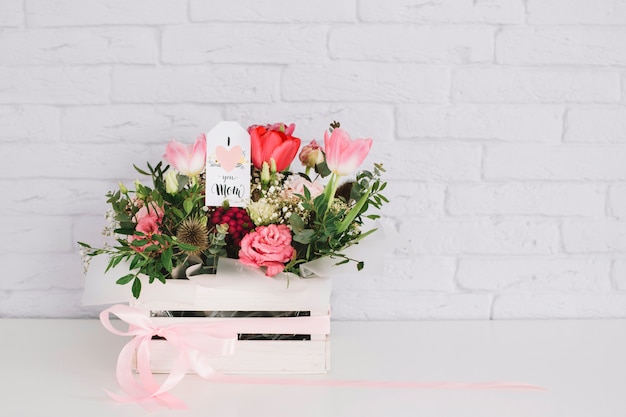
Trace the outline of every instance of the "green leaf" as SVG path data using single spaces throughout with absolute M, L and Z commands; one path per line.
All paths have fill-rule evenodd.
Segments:
M 135 278 L 132 285 L 132 292 L 133 296 L 135 299 L 139 298 L 139 297 L 141 290 L 141 282 L 139 278 L 135 277 Z
M 212 247 L 214 246 L 210 247 L 207 250 L 210 255 L 221 255 L 224 251 L 222 248 L 218 247 Z
M 326 198 L 326 193 L 322 194 L 321 194 L 314 199 L 314 210 L 317 214 L 322 215 L 326 212 L 326 208 L 328 205 L 330 200 Z M 332 196 L 328 198 L 332 199 Z M 328 184 L 326 187 L 328 188 Z
M 301 217 L 298 214 L 294 213 L 290 216 L 289 221 L 291 226 L 294 233 L 298 233 L 305 229 L 305 224 Z
M 111 268 L 115 268 L 122 260 L 123 258 L 122 256 L 118 256 L 113 258 L 112 257 L 112 261 L 110 265 Z
M 363 261 L 359 261 L 357 264 L 357 270 L 360 271 L 364 268 L 364 263 Z
M 111 258 L 110 257 L 109 262 L 105 270 L 104 271 L 105 275 L 108 271 L 109 273 L 109 269 L 113 268 L 113 263 L 115 262 L 115 258 Z
M 367 201 L 369 196 L 369 192 L 366 192 L 351 210 L 347 214 L 346 216 L 341 222 L 338 226 L 337 230 L 341 233 L 345 231 L 359 214 L 361 214 L 367 207 Z
M 306 244 L 310 243 L 312 240 L 315 233 L 315 231 L 311 229 L 305 229 L 294 235 L 293 240 L 299 243 Z
M 322 177 L 326 177 L 331 174 L 331 172 L 327 165 L 325 161 L 321 163 L 316 165 L 315 167 L 315 171 Z
M 160 250 L 161 249 L 160 245 L 153 245 L 155 244 L 148 246 L 142 251 L 147 252 L 155 252 Z
M 137 255 L 138 256 L 134 256 L 130 263 L 129 268 L 131 270 L 135 269 L 140 261 L 143 259 L 141 256 Z
M 133 164 L 133 166 L 137 172 L 141 173 L 140 174 L 149 176 L 150 174 L 137 167 L 137 166 Z
M 199 247 L 193 245 L 187 244 L 177 241 L 176 244 L 179 248 L 185 251 L 195 251 L 199 249 Z
M 116 284 L 123 285 L 127 284 L 136 277 L 135 276 L 134 274 L 127 274 L 120 278 L 116 281 Z
M 125 229 L 134 229 L 135 225 L 136 224 L 132 222 L 131 217 L 124 213 L 117 213 L 114 219 L 120 222 L 120 228 Z
M 161 262 L 164 268 L 169 272 L 171 272 L 173 268 L 172 261 L 172 256 L 173 252 L 171 247 L 168 247 L 161 255 Z
M 166 235 L 154 234 L 152 236 L 152 240 L 156 241 L 157 242 L 162 245 L 164 245 L 167 237 Z
M 179 218 L 182 219 L 185 217 L 184 213 L 179 209 L 176 207 L 171 207 L 172 212 Z
M 81 246 L 87 248 L 91 248 L 91 246 L 90 245 L 79 241 L 80 242 L 76 242 Z
M 309 201 L 303 200 L 301 203 L 304 209 L 308 211 L 314 211 L 315 208 Z
M 366 232 L 361 233 L 357 238 L 356 241 L 362 240 L 364 238 L 377 231 L 379 229 L 375 228 L 370 230 L 369 230 Z
M 183 207 L 185 211 L 187 214 L 191 213 L 191 212 L 193 208 L 193 201 L 189 198 L 187 198 L 183 203 Z

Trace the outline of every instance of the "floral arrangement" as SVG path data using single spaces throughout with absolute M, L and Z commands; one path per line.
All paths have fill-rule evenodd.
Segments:
M 336 264 L 355 262 L 358 270 L 363 268 L 364 262 L 347 256 L 341 251 L 356 243 L 376 230 L 362 230 L 364 218 L 375 219 L 380 216 L 367 213 L 372 207 L 378 209 L 389 200 L 381 193 L 387 184 L 380 179 L 383 167 L 375 163 L 372 171 L 365 170 L 357 171 L 371 149 L 372 139 L 353 139 L 334 121 L 325 133 L 323 148 L 314 139 L 300 150 L 301 140 L 294 135 L 295 124 L 254 125 L 248 128 L 251 143 L 250 158 L 252 164 L 250 200 L 245 207 L 206 207 L 204 198 L 206 183 L 212 179 L 206 177 L 206 138 L 202 134 L 190 147 L 173 140 L 166 147 L 164 158 L 167 163 L 147 164 L 147 169 L 134 168 L 141 174 L 151 178 L 151 186 L 135 181 L 133 190 L 120 183 L 118 190 L 106 194 L 111 207 L 107 213 L 110 224 L 102 234 L 115 237 L 116 245 L 96 248 L 80 241 L 84 258 L 105 254 L 109 256 L 108 270 L 126 261 L 130 272 L 117 280 L 117 284 L 131 284 L 133 297 L 138 298 L 141 291 L 140 275 L 165 283 L 169 278 L 184 278 L 187 266 L 201 264 L 201 273 L 214 273 L 220 256 L 237 257 L 242 264 L 263 269 L 268 277 L 283 271 L 297 273 L 301 264 L 323 257 L 336 259 Z M 296 173 L 289 170 L 297 154 L 306 172 Z M 354 174 L 354 179 L 343 179 Z

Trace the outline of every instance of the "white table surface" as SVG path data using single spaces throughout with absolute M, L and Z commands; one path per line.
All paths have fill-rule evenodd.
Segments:
M 116 391 L 115 366 L 117 355 L 128 339 L 110 334 L 95 320 L 58 320 L 0 319 L 0 381 L 0 416 L 14 417 L 31 416 L 69 417 L 128 416 L 255 416 L 262 417 L 307 416 L 484 416 L 587 417 L 626 416 L 626 320 L 544 321 L 331 322 L 331 371 L 328 375 L 298 376 L 302 378 L 355 379 L 435 382 L 517 381 L 544 386 L 546 391 L 425 390 L 218 384 L 189 374 L 172 392 L 190 405 L 190 410 L 175 411 L 166 409 L 148 412 L 136 404 L 119 404 L 108 398 L 102 388 Z

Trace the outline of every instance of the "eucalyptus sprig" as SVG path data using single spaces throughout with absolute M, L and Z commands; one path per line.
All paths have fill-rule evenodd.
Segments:
M 164 167 L 160 162 L 155 166 L 147 165 L 147 171 L 134 166 L 138 173 L 148 176 L 152 179 L 152 186 L 145 185 L 138 181 L 134 183 L 134 189 L 130 189 L 120 182 L 118 190 L 106 193 L 107 201 L 111 206 L 116 227 L 112 230 L 117 245 L 97 248 L 83 242 L 77 242 L 84 250 L 86 256 L 91 257 L 104 254 L 109 256 L 106 273 L 123 262 L 128 264 L 129 273 L 119 278 L 116 283 L 122 285 L 131 284 L 132 295 L 136 298 L 140 296 L 142 283 L 139 276 L 147 276 L 150 284 L 156 281 L 163 283 L 172 276 L 175 265 L 187 265 L 192 261 L 191 253 L 195 253 L 204 265 L 214 269 L 217 263 L 217 258 L 225 254 L 224 243 L 228 230 L 228 225 L 219 225 L 211 230 L 205 228 L 209 245 L 205 249 L 181 240 L 176 236 L 176 231 L 185 220 L 193 218 L 201 218 L 206 227 L 206 214 L 203 210 L 203 189 L 200 184 L 189 181 L 187 177 L 179 175 L 175 194 L 167 192 L 166 176 L 169 166 Z M 137 229 L 136 215 L 143 206 L 148 212 L 162 210 L 162 215 L 159 220 L 159 233 L 145 233 Z
M 381 216 L 374 214 L 365 214 L 371 206 L 380 209 L 384 203 L 390 202 L 381 192 L 385 189 L 387 184 L 380 179 L 381 173 L 385 172 L 381 164 L 375 164 L 374 172 L 362 171 L 357 174 L 356 181 L 352 183 L 349 201 L 344 201 L 334 195 L 332 202 L 328 205 L 328 196 L 322 194 L 313 199 L 308 189 L 304 187 L 304 194 L 301 195 L 303 208 L 311 213 L 308 224 L 296 213 L 292 214 L 289 220 L 293 235 L 294 246 L 298 254 L 285 266 L 287 271 L 297 273 L 298 265 L 320 257 L 340 258 L 336 265 L 352 262 L 356 263 L 357 270 L 361 270 L 364 266 L 364 261 L 350 258 L 341 252 L 346 248 L 357 243 L 362 239 L 372 233 L 377 229 L 363 231 L 359 228 L 363 223 L 363 217 L 374 220 Z

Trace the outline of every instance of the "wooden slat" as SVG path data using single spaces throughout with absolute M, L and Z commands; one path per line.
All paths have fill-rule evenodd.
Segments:
M 230 356 L 220 356 L 211 359 L 211 366 L 217 371 L 230 374 L 245 373 L 263 373 L 267 374 L 324 373 L 329 370 L 329 340 L 327 336 L 323 341 L 289 341 L 285 340 L 269 341 L 240 341 L 236 342 L 235 354 Z M 152 340 L 151 345 L 151 368 L 154 373 L 168 373 L 177 354 L 170 344 L 161 340 Z
M 317 278 L 302 280 L 296 277 L 297 281 L 292 281 L 292 291 L 286 286 L 277 290 L 277 282 L 268 281 L 268 290 L 263 292 L 264 284 L 254 283 L 255 291 L 244 290 L 240 284 L 235 291 L 223 282 L 218 288 L 199 286 L 187 280 L 172 280 L 166 285 L 178 287 L 195 293 L 195 302 L 188 304 L 163 301 L 135 301 L 130 304 L 149 316 L 151 311 L 310 311 L 311 316 L 329 320 L 331 286 L 329 278 Z M 329 327 L 321 334 L 297 323 L 292 334 L 311 334 L 311 340 L 245 340 L 237 341 L 235 355 L 216 357 L 211 361 L 214 369 L 226 373 L 264 373 L 277 374 L 300 373 L 326 373 L 329 368 Z M 187 317 L 151 317 L 152 321 L 161 327 L 176 323 L 195 323 L 223 321 L 232 322 L 233 330 L 239 333 L 266 334 L 273 333 L 275 328 L 269 321 L 273 317 L 252 318 Z M 154 373 L 169 372 L 176 353 L 167 341 L 153 340 L 151 344 L 151 366 Z M 299 320 L 305 323 L 308 317 L 294 317 L 295 324 Z

